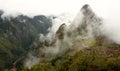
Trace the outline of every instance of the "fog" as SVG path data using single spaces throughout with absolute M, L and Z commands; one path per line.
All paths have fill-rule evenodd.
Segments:
M 66 16 L 66 13 L 64 16 L 64 14 L 57 17 L 58 18 L 52 19 L 52 21 L 53 23 L 51 28 L 49 29 L 49 33 L 45 35 L 40 34 L 39 43 L 40 41 L 39 45 L 42 45 L 36 48 L 38 49 L 34 51 L 32 50 L 31 49 L 30 54 L 33 54 L 28 58 L 27 59 L 24 64 L 26 67 L 31 68 L 32 65 L 37 64 L 33 61 L 38 61 L 35 59 L 39 59 L 39 62 L 49 61 L 58 57 L 63 58 L 66 56 L 68 56 L 75 55 L 73 54 L 80 50 L 85 48 L 90 47 L 90 44 L 86 43 L 86 41 L 94 42 L 94 36 L 98 35 L 100 34 L 96 34 L 99 33 L 100 33 L 99 29 L 99 24 L 101 23 L 100 18 L 96 16 L 89 6 L 90 5 L 84 5 L 88 7 L 84 8 L 83 8 L 79 11 L 78 12 L 74 18 L 74 19 L 69 15 Z M 97 33 L 95 33 L 93 32 L 97 32 Z M 34 56 L 35 58 L 32 57 Z M 83 28 L 84 27 L 86 28 Z M 78 30 L 79 29 L 81 30 Z M 32 59 L 34 60 L 31 60 Z
M 107 36 L 110 39 L 119 44 L 120 44 L 120 32 L 119 34 L 120 28 L 120 3 L 119 5 L 120 1 L 118 0 L 0 0 L 0 9 L 4 10 L 5 12 L 3 16 L 11 15 L 14 17 L 16 17 L 17 14 L 14 13 L 16 13 L 20 14 L 21 13 L 30 16 L 39 15 L 43 14 L 44 15 L 54 15 L 58 18 L 53 19 L 52 23 L 53 21 L 52 27 L 49 28 L 49 33 L 46 35 L 44 36 L 43 34 L 42 39 L 43 37 L 46 38 L 42 41 L 43 43 L 45 39 L 50 40 L 50 44 L 53 41 L 56 36 L 56 32 L 61 24 L 66 23 L 66 24 L 68 28 L 65 28 L 65 32 L 67 30 L 71 30 L 70 27 L 72 25 L 72 27 L 74 26 L 74 28 L 78 27 L 83 19 L 84 16 L 79 12 L 81 8 L 84 4 L 89 4 L 91 7 L 93 11 L 98 17 L 102 18 L 102 25 L 100 29 L 103 35 Z M 78 43 L 79 40 L 76 39 L 81 39 L 81 37 L 79 35 L 75 36 L 73 36 L 69 38 L 65 35 L 63 40 L 61 42 L 61 40 L 57 38 L 57 40 L 54 46 L 48 46 L 41 49 L 39 50 L 41 51 L 45 54 L 45 58 L 44 56 L 43 58 L 47 59 L 48 57 L 51 61 L 52 57 L 53 57 L 57 55 L 61 55 L 62 57 L 63 52 L 66 52 L 67 50 L 71 50 L 73 45 L 75 45 L 79 47 L 86 47 L 84 43 L 80 42 Z M 42 57 L 39 57 L 34 56 L 31 54 L 25 62 L 25 66 L 29 67 L 29 68 L 33 65 L 39 62 L 39 60 L 42 60 Z M 87 38 L 87 41 L 90 37 L 90 39 L 94 36 L 90 33 L 89 38 Z M 95 22 L 91 19 L 87 21 L 91 23 L 93 22 Z M 74 51 L 78 50 L 80 48 L 74 48 Z M 70 40 L 75 40 L 74 43 Z M 91 27 L 90 25 L 88 28 L 90 27 L 90 31 L 91 29 Z M 74 34 L 76 35 L 76 32 L 74 32 Z M 84 45 L 82 45 L 78 44 L 80 43 Z M 74 25 L 71 24 L 76 24 Z M 96 30 L 98 29 L 93 29 Z M 97 23 L 96 21 L 95 23 Z
M 56 15 L 66 12 L 70 12 L 76 14 L 84 4 L 89 4 L 94 10 L 97 14 L 103 17 L 110 17 L 108 16 L 112 15 L 117 12 L 119 13 L 120 11 L 120 7 L 119 5 L 120 1 L 118 0 L 108 0 L 110 1 L 106 0 L 0 0 L 0 9 L 3 9 L 8 12 L 11 13 L 19 12 L 24 14 L 31 15 L 46 14 L 44 15 L 56 14 Z M 114 15 L 118 16 L 117 14 Z
M 47 15 L 56 15 L 60 17 L 60 16 L 62 13 L 66 13 L 68 15 L 67 13 L 71 13 L 72 14 L 72 18 L 76 17 L 75 16 L 79 11 L 81 7 L 85 4 L 89 4 L 92 8 L 93 10 L 98 16 L 103 18 L 105 23 L 104 29 L 105 27 L 104 31 L 106 31 L 106 35 L 109 34 L 108 36 L 112 39 L 114 39 L 118 44 L 119 42 L 120 36 L 119 32 L 120 24 L 119 25 L 120 21 L 120 3 L 119 5 L 120 1 L 118 0 L 108 0 L 110 1 L 106 0 L 0 0 L 0 9 L 4 10 L 5 12 L 3 16 L 3 17 L 9 15 L 14 16 L 12 17 L 17 17 L 15 16 L 21 14 L 21 13 L 29 16 L 40 15 L 40 14 Z M 112 36 L 114 37 L 111 37 Z

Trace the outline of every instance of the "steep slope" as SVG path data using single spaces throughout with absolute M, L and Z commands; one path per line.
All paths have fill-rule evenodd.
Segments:
M 31 45 L 35 40 L 38 37 L 39 33 L 45 34 L 47 33 L 47 29 L 51 26 L 51 20 L 45 16 L 41 15 L 37 16 L 35 16 L 32 18 L 29 17 L 24 15 L 18 15 L 18 16 L 14 18 L 10 16 L 2 18 L 2 15 L 5 13 L 2 11 L 0 11 L 0 69 L 8 67 L 6 68 L 8 68 L 13 65 L 11 64 L 18 59 L 22 57 L 20 56 L 25 56 Z
M 89 5 L 84 5 L 81 9 L 79 13 L 69 27 L 64 24 L 61 25 L 58 30 L 55 34 L 55 37 L 50 41 L 49 41 L 46 39 L 44 39 L 48 36 L 42 36 L 43 41 L 40 42 L 40 46 L 38 46 L 36 47 L 34 53 L 33 51 L 33 56 L 38 57 L 36 58 L 40 59 L 38 64 L 30 68 L 32 69 L 23 68 L 23 71 L 28 71 L 26 70 L 35 71 L 74 71 L 112 71 L 116 71 L 120 69 L 120 45 L 115 43 L 104 35 L 103 35 L 101 31 L 102 19 L 97 16 L 91 9 Z M 46 42 L 47 40 L 49 45 L 45 45 Z
M 60 55 L 60 53 L 64 53 L 61 51 L 67 52 L 69 55 L 69 51 L 67 50 L 73 51 L 73 52 L 77 50 L 79 51 L 81 49 L 92 46 L 91 44 L 88 45 L 87 42 L 93 42 L 93 43 L 96 42 L 96 38 L 102 35 L 100 31 L 100 27 L 101 23 L 102 22 L 100 18 L 95 15 L 89 7 L 90 6 L 86 5 L 82 7 L 79 13 L 81 13 L 81 14 L 76 16 L 77 18 L 77 20 L 76 19 L 76 17 L 72 24 L 70 26 L 66 26 L 65 23 L 61 25 L 58 29 L 55 34 L 53 32 L 53 37 L 54 35 L 53 40 L 52 38 L 49 42 L 49 39 L 46 39 L 49 34 L 44 36 L 44 37 L 39 36 L 41 37 L 39 38 L 42 38 L 43 41 L 40 42 L 40 45 L 43 45 L 41 46 L 36 47 L 35 52 L 36 54 L 36 52 L 40 52 L 39 54 L 37 53 L 37 57 L 40 54 L 44 54 L 45 55 L 45 59 L 44 60 L 46 59 L 46 56 L 51 55 L 49 54 L 53 55 L 54 58 L 54 51 L 59 50 L 56 53 L 55 51 L 55 55 L 58 54 L 56 55 Z M 75 21 L 79 21 L 80 22 L 75 23 L 77 22 Z M 44 50 L 43 53 L 42 52 L 42 50 Z M 49 51 L 49 50 L 53 50 L 53 51 Z M 79 20 L 80 18 L 80 21 Z M 52 56 L 51 57 L 52 59 Z

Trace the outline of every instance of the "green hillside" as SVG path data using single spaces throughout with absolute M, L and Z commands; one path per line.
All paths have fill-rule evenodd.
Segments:
M 0 18 L 0 70 L 2 70 L 4 68 L 11 68 L 12 65 L 13 67 L 13 63 L 18 59 L 24 56 L 26 56 L 27 52 L 29 51 L 30 47 L 36 39 L 38 37 L 39 33 L 45 34 L 47 33 L 47 29 L 51 26 L 51 20 L 45 16 L 42 15 L 36 16 L 32 18 L 22 15 L 20 15 L 14 18 L 11 17 Z M 18 63 L 19 65 L 22 63 Z

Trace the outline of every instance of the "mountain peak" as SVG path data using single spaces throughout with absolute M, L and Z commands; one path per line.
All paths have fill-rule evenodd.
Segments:
M 86 4 L 80 9 L 87 9 L 89 6 L 90 5 Z
M 84 16 L 89 16 L 87 15 L 92 16 L 94 15 L 94 13 L 91 8 L 88 4 L 86 4 L 81 8 L 81 12 L 82 12 Z

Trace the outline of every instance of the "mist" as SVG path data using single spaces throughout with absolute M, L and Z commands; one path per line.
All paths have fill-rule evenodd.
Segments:
M 2 15 L 2 18 L 6 18 L 5 17 L 9 18 L 9 16 L 16 17 L 21 14 L 21 13 L 29 16 L 42 15 L 51 16 L 49 15 L 54 15 L 57 17 L 55 18 L 51 18 L 52 22 L 52 27 L 51 27 L 47 30 L 50 32 L 45 35 L 41 34 L 39 38 L 39 42 L 38 44 L 42 46 L 37 48 L 39 50 L 31 51 L 28 53 L 28 56 L 24 62 L 24 66 L 30 68 L 34 65 L 40 62 L 45 61 L 49 61 L 55 58 L 55 56 L 61 57 L 62 56 L 72 55 L 76 52 L 82 49 L 89 47 L 91 45 L 87 45 L 85 42 L 89 40 L 95 42 L 94 37 L 97 36 L 101 35 L 101 34 L 105 36 L 109 39 L 118 44 L 120 44 L 120 32 L 119 34 L 120 28 L 120 4 L 119 6 L 120 1 L 116 0 L 104 1 L 106 0 L 91 0 L 93 1 L 87 0 L 64 0 L 57 1 L 55 0 L 50 1 L 44 0 L 45 1 L 39 0 L 25 0 L 27 1 L 21 0 L 14 0 L 10 1 L 6 0 L 0 0 L 0 9 L 2 9 L 6 12 Z M 87 17 L 81 12 L 81 9 L 80 8 L 85 4 L 89 4 L 95 14 L 97 18 L 99 17 L 98 21 L 94 21 L 94 17 L 93 19 L 90 19 L 88 15 Z M 82 30 L 82 35 L 85 31 L 85 35 L 80 36 L 78 31 L 76 31 L 76 28 L 80 27 L 83 22 L 84 22 L 83 20 L 87 18 L 88 19 L 87 22 L 93 24 L 87 26 L 87 30 L 88 32 L 86 34 L 85 30 Z M 59 38 L 59 27 L 64 23 L 65 23 L 63 31 L 60 31 L 60 33 L 64 34 L 63 39 Z M 96 26 L 95 23 L 102 23 L 102 25 L 92 28 L 90 27 L 92 26 Z M 38 55 L 34 52 L 37 51 L 39 53 Z M 47 42 L 47 45 L 43 45 L 46 44 Z M 94 30 L 95 32 L 95 33 L 93 32 Z M 70 35 L 67 34 L 70 33 Z M 58 34 L 57 32 L 58 30 Z M 97 30 L 97 34 L 96 32 Z M 84 38 L 84 42 L 83 40 Z M 88 36 L 85 36 L 86 35 Z M 80 47 L 82 48 L 79 48 Z
M 91 9 L 91 8 L 86 5 L 86 6 L 81 9 L 76 16 L 69 13 L 65 13 L 60 15 L 53 19 L 54 18 L 50 18 L 52 19 L 52 27 L 49 28 L 49 33 L 47 35 L 43 35 L 39 37 L 41 38 L 39 39 L 43 46 L 38 48 L 39 50 L 37 51 L 41 53 L 37 54 L 41 56 L 35 56 L 38 60 L 39 58 L 39 62 L 48 61 L 52 60 L 53 59 L 57 56 L 58 57 L 63 57 L 68 55 L 69 56 L 73 55 L 78 51 L 85 48 L 89 48 L 91 45 L 85 42 L 88 41 L 95 42 L 95 37 L 97 37 L 101 35 L 107 37 L 107 39 L 111 40 L 116 43 L 119 44 L 120 44 L 120 35 L 119 31 L 120 25 L 118 25 L 120 21 L 119 22 L 118 16 L 116 17 L 114 13 L 114 16 L 109 16 L 109 18 L 99 17 L 95 11 L 94 13 L 94 8 Z M 62 34 L 60 33 L 65 34 L 61 37 L 63 38 L 60 38 L 59 34 Z M 48 45 L 44 45 L 45 41 L 46 42 L 46 40 Z M 25 62 L 25 66 L 28 66 L 26 64 L 29 62 Z M 32 64 L 31 66 L 29 66 L 27 67 L 31 68 Z M 82 29 L 81 29 L 82 27 L 86 27 Z M 79 31 L 75 29 L 80 29 Z M 44 56 L 42 55 L 40 54 L 44 54 Z M 37 64 L 35 63 L 33 62 L 33 64 Z M 68 35 L 69 34 L 71 35 Z M 80 35 L 81 34 L 83 35 Z
M 33 56 L 39 59 L 39 62 L 50 61 L 53 59 L 55 59 L 57 57 L 62 57 L 74 55 L 76 52 L 82 49 L 87 48 L 91 45 L 86 42 L 88 41 L 95 42 L 94 37 L 100 35 L 97 33 L 100 33 L 99 29 L 99 25 L 101 22 L 100 18 L 96 16 L 95 15 L 93 11 L 92 13 L 92 10 L 87 6 L 89 5 L 85 5 L 86 8 L 83 7 L 78 13 L 76 16 L 70 15 L 72 14 L 63 14 L 53 19 L 51 17 L 53 24 L 52 23 L 52 27 L 49 28 L 49 33 L 45 35 L 41 34 L 39 40 L 40 41 L 39 44 L 41 46 L 37 47 L 37 50 L 33 51 L 29 52 L 31 53 L 31 52 L 34 54 L 29 57 L 32 57 Z M 25 66 L 27 66 L 29 68 L 31 68 L 31 65 L 28 66 L 28 61 L 27 63 L 25 60 Z M 36 59 L 32 61 L 30 62 L 32 62 L 36 60 Z M 31 60 L 26 60 L 29 61 Z M 31 63 L 34 64 L 36 63 Z
M 25 65 L 24 66 L 30 69 L 32 66 L 38 64 L 40 60 L 41 59 L 34 56 L 33 56 L 30 52 L 25 60 L 24 59 Z

